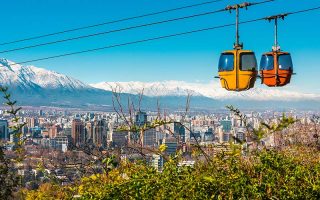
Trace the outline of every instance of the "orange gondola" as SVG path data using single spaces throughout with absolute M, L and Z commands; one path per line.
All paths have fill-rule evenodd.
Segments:
M 278 44 L 277 35 L 277 23 L 279 18 L 280 18 L 284 19 L 285 15 L 275 15 L 277 16 L 272 16 L 265 19 L 270 20 L 268 21 L 275 20 L 275 44 L 273 47 L 271 52 L 264 53 L 261 58 L 260 65 L 260 74 L 262 82 L 262 84 L 264 84 L 270 87 L 279 87 L 284 86 L 290 83 L 292 74 L 293 74 L 293 68 L 292 59 L 290 53 L 286 52 L 282 52 Z

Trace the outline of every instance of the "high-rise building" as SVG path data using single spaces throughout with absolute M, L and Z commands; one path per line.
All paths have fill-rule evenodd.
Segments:
M 49 136 L 49 131 L 47 130 L 42 130 L 41 135 L 43 136 L 41 137 L 48 138 Z
M 142 127 L 148 123 L 147 119 L 147 115 L 146 112 L 138 111 L 135 116 L 134 122 L 136 126 Z M 139 131 L 135 132 L 130 132 L 128 138 L 129 139 L 128 142 L 131 143 L 139 143 L 143 144 L 143 134 L 139 133 L 141 132 Z
M 88 116 L 89 120 L 95 119 L 93 118 L 95 117 L 94 113 L 88 113 Z
M 72 141 L 75 146 L 81 146 L 85 141 L 85 134 L 83 122 L 79 119 L 74 119 L 72 122 Z
M 164 143 L 167 147 L 165 152 L 169 155 L 174 155 L 176 152 L 178 148 L 178 144 L 175 138 L 166 138 L 164 142 Z
M 85 125 L 85 130 L 86 142 L 91 143 L 92 145 L 93 141 L 93 122 L 89 121 L 91 122 L 86 122 Z
M 179 141 L 183 142 L 187 141 L 185 140 L 186 138 L 186 133 L 185 128 L 182 124 L 178 122 L 174 122 L 174 136 L 177 138 L 179 138 Z
M 61 127 L 58 125 L 57 124 L 50 126 L 48 129 L 49 134 L 49 138 L 55 138 L 61 130 Z
M 164 163 L 164 160 L 162 156 L 157 154 L 152 154 L 151 160 L 151 164 L 157 171 L 161 171 L 163 167 Z
M 46 118 L 39 118 L 38 121 L 38 125 L 40 126 L 46 123 Z
M 30 117 L 29 117 L 25 119 L 26 121 L 25 122 L 27 123 L 27 127 L 29 128 L 33 128 L 37 125 L 37 121 L 36 118 Z
M 234 137 L 241 141 L 243 141 L 247 138 L 245 138 L 246 129 L 244 128 L 235 128 L 234 133 Z M 235 141 L 236 144 L 238 141 Z
M 197 141 L 201 141 L 202 137 L 201 136 L 201 132 L 199 131 L 194 131 L 190 132 L 190 141 L 193 142 Z
M 165 135 L 159 132 L 155 130 L 157 129 L 150 129 L 145 131 L 144 132 L 142 136 L 143 136 L 143 146 L 149 146 L 149 147 L 153 146 L 157 146 L 159 145 L 159 141 L 163 139 L 163 135 Z
M 107 135 L 108 125 L 106 120 L 104 119 L 100 120 L 95 120 L 93 126 L 93 143 L 97 146 L 102 147 L 100 146 L 105 146 L 107 141 Z
M 231 139 L 232 138 L 230 133 L 223 133 L 223 142 L 229 142 Z
M 17 134 L 15 134 L 11 133 L 9 137 L 10 137 L 10 142 L 16 144 L 19 142 L 21 138 L 19 138 Z
M 225 120 L 220 121 L 221 126 L 222 125 L 224 133 L 225 132 L 230 132 L 232 128 L 232 121 L 227 119 Z
M 224 133 L 222 125 L 221 127 L 220 125 L 217 129 L 219 143 L 223 143 L 224 141 Z
M 69 138 L 70 137 L 61 135 L 56 137 L 55 138 L 56 144 L 55 148 L 60 150 L 64 152 L 68 150 L 67 149 L 69 142 Z
M 8 121 L 6 120 L 1 119 L 0 122 L 0 140 L 9 140 L 8 129 Z
M 37 127 L 33 128 L 31 130 L 31 135 L 33 138 L 37 138 L 41 137 L 41 128 Z
M 72 127 L 64 127 L 63 131 L 63 135 L 69 136 L 72 137 Z
M 145 112 L 140 111 L 136 113 L 135 120 L 135 124 L 138 126 L 142 126 L 147 123 L 147 116 L 146 112 Z
M 213 141 L 214 139 L 213 129 L 211 128 L 209 128 L 208 131 L 207 130 L 204 134 L 204 141 Z
M 39 114 L 38 112 L 39 116 L 43 116 L 43 111 L 41 110 L 39 110 Z
M 112 142 L 114 146 L 119 147 L 126 146 L 128 143 L 128 132 L 126 131 L 113 131 L 112 134 Z

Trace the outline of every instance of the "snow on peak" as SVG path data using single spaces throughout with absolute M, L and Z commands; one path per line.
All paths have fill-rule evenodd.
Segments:
M 15 63 L 6 59 L 0 59 L 0 84 L 5 85 L 19 85 L 26 86 L 35 84 L 41 87 L 51 89 L 63 88 L 66 89 L 81 89 L 90 87 L 80 81 L 65 75 L 52 71 L 41 68 L 38 68 L 34 66 L 23 66 Z
M 117 87 L 121 89 L 121 92 L 135 94 L 141 93 L 142 89 L 144 95 L 149 96 L 157 97 L 158 96 L 185 96 L 189 94 L 195 95 L 198 96 L 202 96 L 202 94 L 192 90 L 188 90 L 190 89 L 184 85 L 180 86 L 180 84 L 177 84 L 177 81 L 155 82 L 135 82 L 131 81 L 133 82 L 104 82 L 95 84 L 91 84 L 91 87 L 92 86 L 99 89 L 103 89 L 109 91 Z
M 247 91 L 241 92 L 230 92 L 220 87 L 220 83 L 217 81 L 212 81 L 208 83 L 204 83 L 196 82 L 192 83 L 183 81 L 178 81 L 170 80 L 172 81 L 154 82 L 103 82 L 94 84 L 90 84 L 91 86 L 99 89 L 103 89 L 109 91 L 116 87 L 121 88 L 121 91 L 127 93 L 136 94 L 144 90 L 143 93 L 147 96 L 185 96 L 190 93 L 193 96 L 202 96 L 214 99 L 226 99 L 259 100 L 265 101 L 270 100 L 292 101 L 301 100 L 320 100 L 320 94 L 310 94 L 297 92 L 293 91 L 289 91 L 285 88 L 261 88 L 257 87 Z

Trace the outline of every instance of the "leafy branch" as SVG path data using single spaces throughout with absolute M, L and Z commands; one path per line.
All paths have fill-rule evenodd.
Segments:
M 246 115 L 242 113 L 239 109 L 235 108 L 232 106 L 226 106 L 227 110 L 228 109 L 244 123 L 244 127 L 246 128 L 246 138 L 244 141 L 240 141 L 235 137 L 233 138 L 242 144 L 247 142 L 249 140 L 253 141 L 256 147 L 257 147 L 261 144 L 261 140 L 267 136 L 272 134 L 275 135 L 280 132 L 288 128 L 292 125 L 298 121 L 291 117 L 287 117 L 283 114 L 278 123 L 268 124 L 264 122 L 261 122 L 259 127 L 257 129 L 252 126 L 252 125 L 248 123 L 248 119 Z
M 24 159 L 23 154 L 24 152 L 23 145 L 25 141 L 22 134 L 22 130 L 26 123 L 22 123 L 20 122 L 21 118 L 18 116 L 18 112 L 23 108 L 20 107 L 16 108 L 17 101 L 11 99 L 11 95 L 8 91 L 8 87 L 4 87 L 0 86 L 0 92 L 2 92 L 4 96 L 3 97 L 5 100 L 4 104 L 9 107 L 9 110 L 6 110 L 7 113 L 11 115 L 11 120 L 12 124 L 8 127 L 11 129 L 11 134 L 13 135 L 14 139 L 15 150 L 18 156 L 17 160 L 16 161 L 20 162 Z

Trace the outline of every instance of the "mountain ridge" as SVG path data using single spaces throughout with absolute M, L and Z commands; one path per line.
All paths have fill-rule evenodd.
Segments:
M 134 94 L 141 92 L 143 90 L 144 94 L 151 97 L 168 96 L 186 96 L 191 93 L 194 96 L 202 96 L 213 99 L 218 100 L 222 100 L 239 99 L 264 101 L 275 100 L 290 101 L 307 100 L 305 99 L 312 100 L 316 99 L 320 100 L 320 94 L 301 93 L 292 91 L 288 91 L 284 88 L 270 88 L 266 89 L 260 88 L 254 88 L 248 91 L 240 92 L 231 92 L 227 91 L 220 87 L 219 83 L 215 81 L 212 81 L 208 83 L 193 83 L 182 81 L 174 81 L 170 81 L 156 82 L 141 82 L 137 81 L 123 82 L 102 82 L 94 84 L 89 84 L 93 87 L 109 91 L 116 87 L 121 88 L 123 92 Z
M 26 86 L 31 85 L 37 85 L 41 87 L 53 89 L 60 88 L 62 87 L 68 89 L 82 89 L 89 88 L 92 87 L 78 80 L 68 76 L 56 72 L 33 66 L 23 66 L 15 63 L 6 59 L 0 59 L 0 83 L 4 85 L 22 85 Z
M 313 108 L 319 104 L 320 100 L 319 95 L 313 94 L 304 94 L 292 92 L 276 91 L 272 96 L 269 90 L 254 89 L 246 92 L 236 93 L 228 92 L 221 88 L 218 82 L 202 83 L 189 83 L 181 81 L 170 81 L 146 83 L 140 82 L 111 82 L 103 83 L 108 85 L 109 89 L 98 87 L 97 84 L 88 84 L 69 76 L 34 66 L 22 66 L 6 59 L 0 59 L 0 84 L 4 86 L 9 86 L 9 91 L 13 94 L 13 98 L 18 101 L 19 105 L 28 106 L 50 106 L 68 108 L 78 108 L 90 110 L 98 109 L 112 111 L 113 109 L 112 92 L 110 86 L 121 88 L 123 105 L 127 105 L 127 97 L 130 97 L 134 101 L 139 101 L 139 96 L 135 95 L 144 89 L 143 106 L 147 109 L 156 109 L 158 99 L 162 106 L 174 110 L 179 109 L 184 107 L 186 102 L 186 96 L 192 93 L 191 102 L 191 108 L 202 110 L 222 109 L 227 105 L 231 104 L 240 108 L 282 108 Z M 269 103 L 265 103 L 267 99 Z M 287 101 L 290 96 L 290 101 Z

